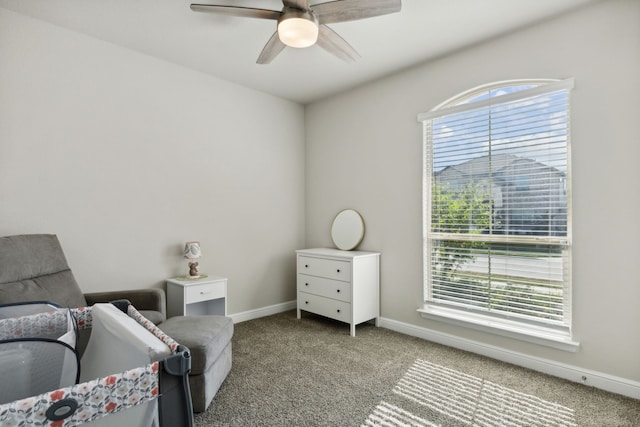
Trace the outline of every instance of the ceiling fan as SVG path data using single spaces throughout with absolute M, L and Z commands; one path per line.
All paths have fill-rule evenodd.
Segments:
M 369 18 L 399 12 L 401 8 L 401 0 L 337 0 L 313 5 L 309 5 L 309 0 L 282 0 L 283 6 L 281 11 L 266 9 L 222 5 L 190 4 L 191 11 L 204 12 L 251 18 L 277 20 L 277 30 L 267 42 L 257 60 L 258 64 L 268 64 L 287 46 L 303 48 L 316 44 L 341 59 L 347 61 L 355 61 L 359 56 L 355 49 L 333 30 L 326 25 L 329 24 Z

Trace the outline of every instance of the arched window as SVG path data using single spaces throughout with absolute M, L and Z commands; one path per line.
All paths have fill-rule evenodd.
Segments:
M 424 306 L 422 311 L 427 317 L 460 323 L 485 330 L 539 341 L 548 345 L 572 348 L 574 343 L 570 340 L 571 312 L 570 244 L 571 231 L 569 115 L 571 80 L 523 80 L 493 83 L 465 92 L 418 116 L 424 127 Z

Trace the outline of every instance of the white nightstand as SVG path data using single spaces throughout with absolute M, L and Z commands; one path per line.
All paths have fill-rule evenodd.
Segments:
M 227 309 L 226 304 L 226 298 L 227 278 L 214 276 L 210 276 L 198 279 L 174 278 L 166 281 L 167 287 L 167 317 L 182 316 L 215 315 L 226 316 Z

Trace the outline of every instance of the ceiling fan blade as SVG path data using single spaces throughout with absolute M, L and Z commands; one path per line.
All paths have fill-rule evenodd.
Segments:
M 318 18 L 319 22 L 323 24 L 337 23 L 374 17 L 399 12 L 401 9 L 401 0 L 337 0 L 333 1 L 314 5 L 312 9 Z
M 266 9 L 264 9 L 231 6 L 211 5 L 203 4 L 191 4 L 190 7 L 192 11 L 214 13 L 238 17 L 242 17 L 277 20 L 281 16 L 281 11 L 277 11 Z
M 287 46 L 282 42 L 280 41 L 277 30 L 271 37 L 263 49 L 256 62 L 259 64 L 268 64 Z
M 308 0 L 282 0 L 285 7 L 288 7 L 303 10 L 309 10 L 309 7 Z
M 347 62 L 355 62 L 360 56 L 354 48 L 332 29 L 325 25 L 321 24 L 319 27 L 319 32 L 318 39 L 316 44 L 330 53 Z

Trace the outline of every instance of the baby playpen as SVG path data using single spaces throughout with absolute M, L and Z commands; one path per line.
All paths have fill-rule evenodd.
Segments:
M 34 302 L 0 306 L 0 426 L 33 426 L 66 427 L 87 424 L 94 426 L 160 427 L 190 427 L 194 424 L 188 378 L 191 362 L 189 350 L 179 344 L 144 317 L 127 301 L 117 301 L 113 303 L 67 309 L 45 302 Z M 85 348 L 80 348 L 78 335 L 85 334 L 88 329 L 90 334 Z

